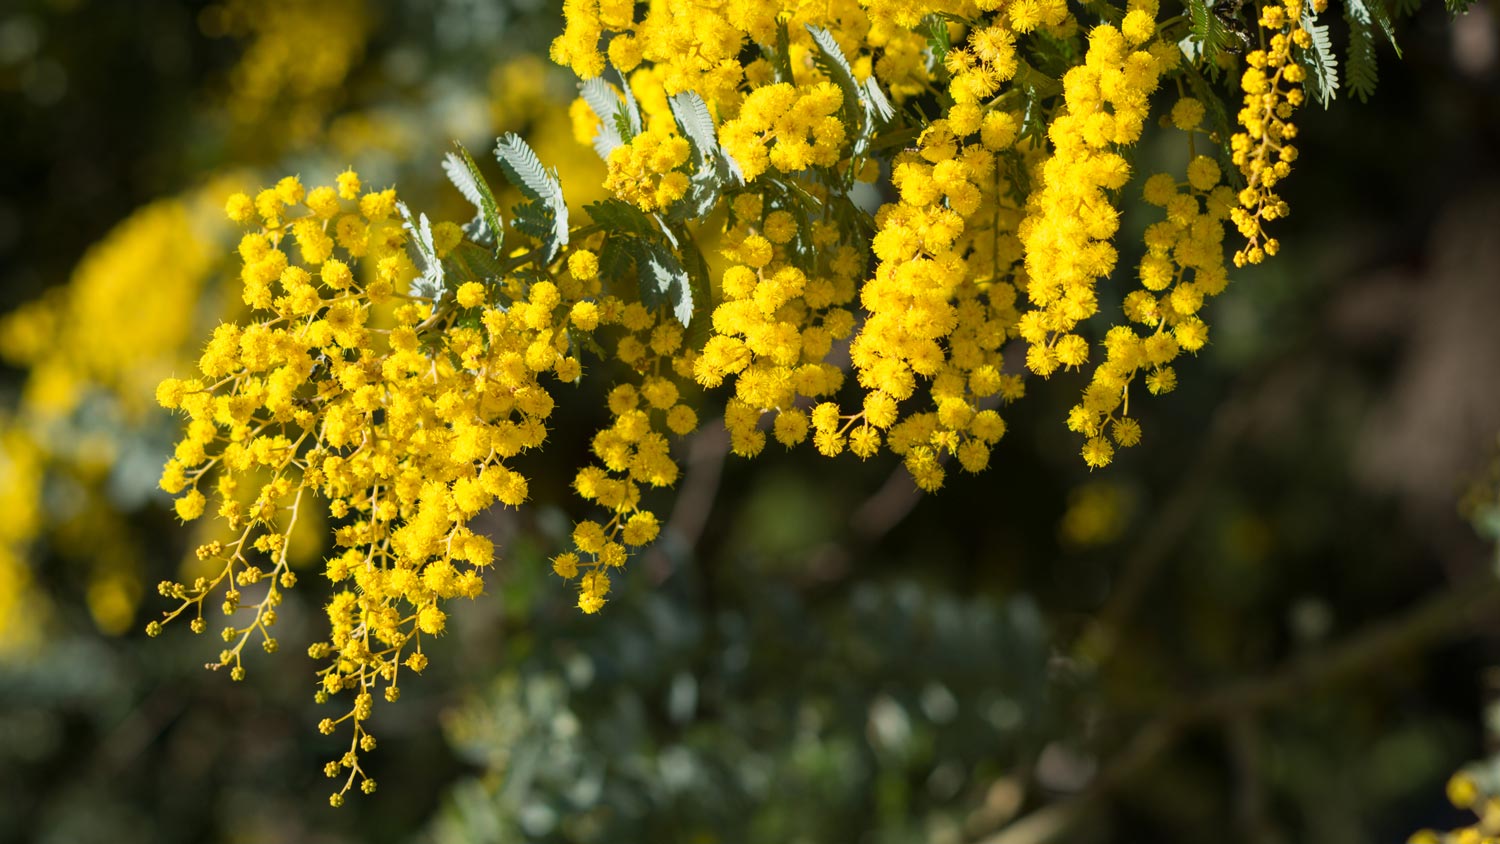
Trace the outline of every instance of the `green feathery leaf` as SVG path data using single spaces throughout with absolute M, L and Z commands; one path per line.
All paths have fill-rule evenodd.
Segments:
M 616 121 L 622 124 L 620 130 L 623 139 L 628 141 L 643 132 L 643 124 L 641 112 L 628 79 L 621 70 L 611 67 L 618 81 L 618 86 L 625 104 L 624 112 Z
M 778 17 L 777 26 L 777 39 L 774 49 L 762 47 L 763 54 L 768 52 L 776 83 L 795 84 L 790 62 L 789 34 L 786 21 Z
M 1367 101 L 1368 97 L 1373 94 L 1378 82 L 1378 71 L 1373 26 L 1363 0 L 1346 0 L 1344 14 L 1349 32 L 1349 42 L 1347 47 L 1345 64 L 1346 68 L 1345 85 L 1352 95 L 1362 101 Z
M 927 45 L 925 51 L 926 65 L 929 73 L 942 73 L 947 54 L 951 49 L 951 35 L 947 18 L 936 12 L 923 17 L 923 23 L 927 36 Z
M 825 29 L 810 24 L 805 27 L 812 36 L 816 50 L 814 60 L 819 68 L 843 93 L 845 114 L 846 119 L 852 123 L 864 115 L 859 86 L 853 74 L 852 68 L 835 38 Z
M 496 155 L 508 180 L 522 192 L 531 202 L 513 208 L 515 227 L 543 242 L 547 248 L 545 258 L 549 263 L 568 242 L 569 234 L 568 210 L 556 172 L 547 170 L 524 140 L 514 133 L 507 133 L 497 142 Z M 541 230 L 543 220 L 550 224 L 550 230 Z
M 407 244 L 413 256 L 413 262 L 422 275 L 412 281 L 409 291 L 410 295 L 426 298 L 435 301 L 441 298 L 445 290 L 443 265 L 437 256 L 430 222 L 424 212 L 414 219 L 404 202 L 397 202 L 397 208 L 403 220 L 403 227 L 408 233 Z
M 719 149 L 714 122 L 706 104 L 698 94 L 692 91 L 685 91 L 674 95 L 668 100 L 671 111 L 683 135 L 689 140 L 700 163 L 710 162 L 717 156 Z
M 873 75 L 865 79 L 861 87 L 864 99 L 877 122 L 882 123 L 888 123 L 895 115 L 895 110 L 889 100 L 880 88 L 878 83 Z
M 463 145 L 455 142 L 458 152 L 446 154 L 442 166 L 450 180 L 459 191 L 477 210 L 477 218 L 466 227 L 466 234 L 476 241 L 490 245 L 498 252 L 502 241 L 502 225 L 496 200 L 491 189 L 476 163 Z
M 1296 48 L 1297 59 L 1307 70 L 1307 86 L 1309 94 L 1316 99 L 1326 108 L 1336 97 L 1339 86 L 1338 67 L 1327 25 L 1316 23 L 1310 4 L 1304 7 L 1301 24 L 1311 37 L 1312 43 L 1309 49 Z
M 610 235 L 605 240 L 598 254 L 599 273 L 602 278 L 611 281 L 621 281 L 631 268 L 634 259 L 628 246 L 631 238 L 617 235 Z
M 444 261 L 444 267 L 456 278 L 455 287 L 463 282 L 474 281 L 490 285 L 501 275 L 502 266 L 490 250 L 467 242 L 460 242 Z
M 691 280 L 674 253 L 660 242 L 637 239 L 629 243 L 634 247 L 641 301 L 649 307 L 668 307 L 678 321 L 687 327 L 692 322 L 694 302 Z
M 811 34 L 816 49 L 814 59 L 818 67 L 842 91 L 844 102 L 843 109 L 844 119 L 855 131 L 851 152 L 856 159 L 866 154 L 878 127 L 894 116 L 894 110 L 872 76 L 863 85 L 855 79 L 852 68 L 837 41 L 828 30 L 808 24 L 805 29 Z
M 688 330 L 689 341 L 695 345 L 700 345 L 707 341 L 712 320 L 698 318 L 697 309 L 706 308 L 711 304 L 711 284 L 709 267 L 694 239 L 683 232 L 681 253 L 683 265 L 689 281 L 688 292 L 691 298 L 687 303 L 687 319 L 683 319 L 674 308 L 674 313 Z
M 601 159 L 607 159 L 610 153 L 630 139 L 622 136 L 620 117 L 624 110 L 623 100 L 602 77 L 594 77 L 579 84 L 580 96 L 601 121 L 593 139 L 593 147 Z
M 1229 49 L 1233 44 L 1233 35 L 1214 10 L 1214 0 L 1187 0 L 1187 8 L 1189 20 L 1189 36 L 1183 41 L 1192 43 L 1184 46 L 1184 51 L 1191 60 L 1201 58 L 1208 66 L 1213 66 L 1219 52 Z
M 553 254 L 549 244 L 555 232 L 555 218 L 550 209 L 539 203 L 521 203 L 513 209 L 514 216 L 512 222 L 513 229 L 548 245 L 548 255 L 544 256 L 545 261 L 550 261 Z
M 1383 0 L 1362 0 L 1363 7 L 1367 10 L 1371 21 L 1379 29 L 1395 52 L 1398 59 L 1404 56 L 1395 36 L 1394 23 L 1389 12 L 1386 8 Z
M 628 233 L 651 236 L 659 236 L 659 232 L 652 219 L 633 205 L 618 199 L 611 198 L 585 206 L 584 210 L 594 222 L 611 234 Z

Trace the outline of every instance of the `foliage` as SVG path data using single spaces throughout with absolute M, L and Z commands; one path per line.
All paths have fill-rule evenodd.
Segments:
M 715 619 L 702 613 L 682 582 L 628 604 L 607 628 L 581 629 L 570 654 L 543 652 L 509 667 L 446 725 L 457 747 L 503 788 L 487 788 L 479 778 L 459 789 L 430 832 L 434 840 L 503 841 L 517 817 L 529 840 L 605 840 L 746 827 L 746 840 L 792 837 L 835 838 L 866 811 L 872 794 L 881 793 L 879 813 L 914 830 L 943 819 L 942 803 L 967 780 L 995 775 L 1036 751 L 1061 726 L 1046 676 L 1047 636 L 1036 608 L 1022 599 L 1006 605 L 952 598 L 910 581 L 889 586 L 865 585 L 831 607 L 815 608 L 791 591 L 768 583 L 750 586 L 770 593 L 746 598 L 773 611 L 764 616 Z M 795 702 L 781 696 L 777 687 L 790 679 L 804 691 Z M 940 766 L 934 788 L 911 787 Z

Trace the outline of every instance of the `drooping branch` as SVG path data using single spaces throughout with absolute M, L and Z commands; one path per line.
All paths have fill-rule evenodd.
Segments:
M 1194 729 L 1210 724 L 1218 724 L 1283 705 L 1375 671 L 1403 657 L 1476 630 L 1500 613 L 1500 580 L 1487 571 L 1435 594 L 1393 618 L 1371 625 L 1339 642 L 1294 658 L 1262 676 L 1232 682 L 1203 694 L 1181 694 L 1182 703 L 1141 727 L 1086 791 L 1030 812 L 994 834 L 981 839 L 981 844 L 1035 844 L 1055 840 Z

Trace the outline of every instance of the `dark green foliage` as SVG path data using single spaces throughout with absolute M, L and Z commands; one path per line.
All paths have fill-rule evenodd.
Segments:
M 1227 27 L 1225 22 L 1215 10 L 1213 0 L 1187 0 L 1186 5 L 1190 24 L 1189 31 L 1196 55 L 1191 57 L 1200 59 L 1210 66 L 1214 66 L 1219 53 L 1238 45 L 1235 34 Z
M 529 841 L 651 841 L 681 833 L 742 830 L 727 841 L 842 840 L 873 810 L 894 830 L 937 814 L 966 784 L 986 779 L 1035 753 L 1063 722 L 1049 663 L 1049 633 L 1032 601 L 958 597 L 914 582 L 864 585 L 832 601 L 815 603 L 780 584 L 749 582 L 733 591 L 759 608 L 755 616 L 733 610 L 716 617 L 691 592 L 692 575 L 683 571 L 652 594 L 633 586 L 616 607 L 610 628 L 574 622 L 567 655 L 545 650 L 509 668 L 469 703 L 454 724 L 465 755 L 504 785 L 464 782 L 429 833 L 434 840 L 512 842 L 523 828 Z M 790 699 L 780 692 L 789 683 L 800 691 Z M 559 716 L 571 726 L 556 730 Z

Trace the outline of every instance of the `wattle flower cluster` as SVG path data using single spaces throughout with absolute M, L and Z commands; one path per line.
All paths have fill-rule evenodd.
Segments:
M 678 169 L 688 162 L 691 151 L 687 140 L 663 128 L 653 127 L 613 151 L 608 158 L 608 176 L 603 186 L 618 197 L 648 212 L 667 209 L 685 194 L 689 185 L 688 175 Z
M 1154 395 L 1175 388 L 1177 359 L 1208 344 L 1203 305 L 1226 287 L 1224 227 L 1231 220 L 1249 240 L 1235 260 L 1252 263 L 1277 250 L 1261 224 L 1286 212 L 1274 189 L 1295 157 L 1290 112 L 1302 99 L 1305 0 L 1285 0 L 1260 12 L 1271 45 L 1245 57 L 1243 129 L 1221 159 L 1204 149 L 1206 104 L 1179 91 L 1162 122 L 1188 140 L 1184 171 L 1140 179 L 1141 196 L 1161 213 L 1146 229 L 1138 288 L 1102 297 L 1101 283 L 1118 272 L 1121 204 L 1136 176 L 1129 163 L 1165 81 L 1196 73 L 1185 20 L 1138 0 L 1100 16 L 1056 0 L 837 1 L 814 3 L 571 0 L 551 55 L 589 82 L 568 115 L 574 132 L 604 158 L 606 201 L 569 209 L 559 179 L 520 138 L 507 134 L 495 150 L 508 181 L 529 200 L 507 217 L 465 149 L 445 169 L 479 214 L 465 227 L 413 218 L 391 191 L 365 191 L 352 171 L 310 191 L 291 176 L 256 194 L 230 197 L 227 216 L 251 229 L 240 242 L 242 298 L 253 318 L 217 327 L 192 378 L 163 382 L 158 400 L 187 417 L 185 433 L 160 478 L 184 521 L 212 511 L 232 533 L 198 549 L 208 575 L 160 587 L 198 633 L 211 595 L 229 619 L 218 664 L 241 678 L 247 643 L 275 650 L 276 607 L 297 578 L 287 563 L 293 528 L 309 507 L 326 508 L 337 549 L 327 557 L 329 635 L 309 649 L 321 661 L 319 699 L 349 702 L 324 732 L 350 721 L 350 751 L 326 769 L 350 787 L 375 788 L 359 765 L 375 694 L 395 700 L 402 671 L 422 671 L 425 640 L 447 629 L 447 601 L 480 595 L 496 549 L 470 522 L 488 507 L 523 505 L 530 488 L 515 459 L 546 442 L 557 383 L 596 385 L 609 412 L 571 486 L 596 514 L 578 520 L 552 571 L 577 587 L 577 607 L 591 615 L 606 605 L 615 573 L 665 529 L 646 498 L 679 480 L 673 438 L 690 434 L 718 390 L 733 453 L 753 458 L 773 439 L 827 456 L 897 454 L 921 490 L 939 490 L 952 467 L 982 472 L 1007 429 L 1000 407 L 1025 396 L 1027 378 L 1085 369 L 1089 382 L 1065 419 L 1095 469 L 1143 437 L 1128 400 L 1138 379 Z M 1247 179 L 1239 194 L 1222 182 L 1228 161 Z
M 683 326 L 660 311 L 609 296 L 597 301 L 581 301 L 572 306 L 571 321 L 576 328 L 592 332 L 596 325 L 617 324 L 621 330 L 613 339 L 599 338 L 613 347 L 613 359 L 624 365 L 626 376 L 609 391 L 606 400 L 613 422 L 595 434 L 590 444 L 595 462 L 578 470 L 573 485 L 576 495 L 605 509 L 609 517 L 603 521 L 591 519 L 576 522 L 572 537 L 574 549 L 553 558 L 553 571 L 566 580 L 577 579 L 579 591 L 578 607 L 587 614 L 603 608 L 610 588 L 609 571 L 624 566 L 631 551 L 654 542 L 661 528 L 657 516 L 642 504 L 642 490 L 674 486 L 679 475 L 679 465 L 671 455 L 668 435 L 687 435 L 698 428 L 697 412 L 684 401 L 680 384 L 689 380 L 695 355 L 685 344 Z M 567 261 L 571 275 L 597 285 L 598 264 L 594 253 L 580 249 Z
M 859 413 L 838 420 L 840 431 L 856 424 L 850 445 L 860 442 L 862 431 L 885 432 L 890 449 L 902 458 L 919 487 L 931 491 L 941 486 L 946 475 L 941 461 L 954 456 L 967 472 L 982 471 L 1006 427 L 991 400 L 1020 398 L 1024 390 L 1021 378 L 1003 372 L 1002 344 L 1015 334 L 1017 322 L 1015 272 L 1020 254 L 1014 232 L 1020 218 L 1012 202 L 1007 205 L 1004 189 L 1013 186 L 1018 159 L 996 155 L 1009 150 L 1015 138 L 1015 120 L 1008 112 L 996 111 L 987 119 L 939 120 L 923 134 L 916 153 L 896 156 L 892 179 L 901 199 L 878 210 L 872 248 L 878 263 L 860 293 L 867 317 L 849 351 L 860 384 L 866 391 Z M 921 410 L 902 413 L 902 406 L 919 393 Z M 878 433 L 863 435 L 878 446 Z
M 374 693 L 396 700 L 401 669 L 420 672 L 426 663 L 421 639 L 444 632 L 446 600 L 478 596 L 495 551 L 489 539 L 468 529 L 468 520 L 492 505 L 517 506 L 527 499 L 528 481 L 508 464 L 516 455 L 542 444 L 553 403 L 546 381 L 577 379 L 580 362 L 569 354 L 574 309 L 598 284 L 506 278 L 493 289 L 475 281 L 461 285 L 450 308 L 402 293 L 415 275 L 393 190 L 361 193 L 357 175 L 346 171 L 334 185 L 307 190 L 291 176 L 253 198 L 238 194 L 227 202 L 230 218 L 256 228 L 241 239 L 243 298 L 258 320 L 219 325 L 198 363 L 199 377 L 163 381 L 157 400 L 187 417 L 186 430 L 160 480 L 185 521 L 212 511 L 236 536 L 198 548 L 199 557 L 216 565 L 217 574 L 186 583 L 163 582 L 159 591 L 179 604 L 165 618 L 187 617 L 194 633 L 206 630 L 205 600 L 217 593 L 228 624 L 219 631 L 226 645 L 217 662 L 239 680 L 247 644 L 274 651 L 277 607 L 297 578 L 287 565 L 290 536 L 305 507 L 326 506 L 339 550 L 326 561 L 325 573 L 335 590 L 327 606 L 330 636 L 308 650 L 322 661 L 320 702 L 347 693 L 348 711 L 322 723 L 325 733 L 350 720 L 353 734 L 348 755 L 329 763 L 329 776 L 348 772 L 334 802 L 357 781 L 367 792 L 375 787 L 358 764 L 358 752 L 374 746 L 366 728 Z M 463 235 L 455 225 L 436 225 L 432 239 L 440 256 L 457 247 Z
M 746 193 L 736 199 L 732 211 L 740 222 L 726 233 L 723 255 L 732 262 L 721 277 L 722 301 L 712 313 L 713 334 L 694 363 L 694 374 L 700 386 L 716 387 L 727 378 L 734 382 L 734 396 L 726 402 L 725 421 L 734 454 L 752 458 L 762 450 L 768 437 L 759 425 L 764 414 L 773 413 L 771 430 L 777 440 L 788 448 L 805 441 L 811 428 L 807 404 L 835 395 L 844 382 L 844 371 L 827 361 L 835 342 L 846 340 L 853 331 L 854 315 L 847 307 L 854 297 L 857 279 L 864 272 L 864 261 L 855 249 L 839 242 L 837 229 L 825 221 L 813 226 L 812 242 L 822 257 L 809 272 L 790 261 L 791 241 L 799 229 L 792 213 L 782 210 L 767 211 L 760 196 Z M 815 441 L 820 451 L 838 453 L 831 441 L 824 438 Z
M 1245 186 L 1239 193 L 1239 207 L 1232 210 L 1232 220 L 1248 243 L 1234 253 L 1234 265 L 1256 264 L 1279 252 L 1280 242 L 1265 233 L 1264 223 L 1286 216 L 1290 210 L 1275 189 L 1279 182 L 1288 176 L 1299 151 L 1291 142 L 1297 137 L 1297 127 L 1290 120 L 1295 109 L 1303 104 L 1307 70 L 1292 57 L 1293 48 L 1308 49 L 1312 44 L 1311 34 L 1303 25 L 1309 4 L 1299 0 L 1264 5 L 1258 23 L 1261 30 L 1270 35 L 1268 48 L 1249 52 L 1240 82 L 1245 99 L 1237 118 L 1243 130 L 1232 137 L 1233 161 L 1244 177 Z M 1311 11 L 1322 12 L 1327 0 L 1312 0 Z
M 1064 75 L 1064 108 L 1047 130 L 1055 152 L 1041 167 L 1039 188 L 1027 200 L 1028 215 L 1019 228 L 1027 275 L 1026 296 L 1032 306 L 1021 318 L 1020 333 L 1028 342 L 1027 367 L 1045 378 L 1061 368 L 1077 368 L 1089 360 L 1088 340 L 1073 330 L 1099 311 L 1096 283 L 1114 271 L 1118 253 L 1111 241 L 1118 228 L 1118 210 L 1111 196 L 1128 182 L 1131 168 L 1117 150 L 1133 145 L 1141 135 L 1152 95 L 1163 73 L 1176 60 L 1171 48 L 1157 43 L 1154 49 L 1145 49 L 1154 32 L 1151 10 L 1135 7 L 1127 18 L 1123 31 L 1105 24 L 1090 31 L 1085 61 Z
M 836 115 L 842 103 L 842 94 L 831 82 L 800 88 L 784 82 L 757 88 L 745 99 L 736 117 L 720 127 L 720 142 L 739 164 L 746 180 L 753 180 L 771 168 L 783 173 L 794 173 L 813 166 L 832 167 L 840 160 L 845 138 L 845 127 Z

